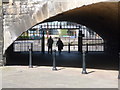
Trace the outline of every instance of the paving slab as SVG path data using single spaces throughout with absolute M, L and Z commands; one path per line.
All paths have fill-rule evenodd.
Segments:
M 118 71 L 114 70 L 110 70 L 92 69 L 87 69 L 88 74 L 81 74 L 82 70 L 82 68 L 78 68 L 64 67 L 57 67 L 58 70 L 56 71 L 52 71 L 52 67 L 48 66 L 35 66 L 32 68 L 27 67 L 29 66 L 4 66 L 3 70 L 2 71 L 2 87 L 5 88 L 118 88 Z

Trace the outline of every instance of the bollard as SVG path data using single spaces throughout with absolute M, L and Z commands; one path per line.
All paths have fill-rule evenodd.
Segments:
M 86 70 L 86 65 L 85 60 L 86 54 L 85 56 L 86 52 L 84 51 L 83 50 L 82 57 L 83 62 L 82 67 L 82 74 L 88 74 Z
M 53 66 L 52 70 L 55 71 L 57 70 L 56 65 L 56 50 L 54 50 L 53 55 Z
M 120 79 L 120 52 L 119 55 L 119 72 L 118 79 Z
M 70 53 L 70 43 L 68 43 L 68 53 Z
M 33 68 L 32 63 L 32 42 L 31 45 L 31 49 L 29 46 L 29 68 Z

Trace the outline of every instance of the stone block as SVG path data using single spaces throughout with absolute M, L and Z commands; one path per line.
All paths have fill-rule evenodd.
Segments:
M 2 19 L 3 21 L 2 12 L 2 6 L 0 6 L 0 66 L 4 64 L 2 63 L 3 55 L 3 24 Z M 1 3 L 0 5 L 2 5 Z
M 0 44 L 0 54 L 1 56 L 3 49 L 2 51 L 2 46 Z
M 3 3 L 8 3 L 10 1 L 8 0 L 2 0 Z
M 4 39 L 3 38 L 3 34 L 2 31 L 3 33 L 2 29 L 3 31 L 2 26 L 2 22 L 0 22 L 0 40 Z
M 4 59 L 2 58 L 2 54 L 0 54 L 0 60 Z

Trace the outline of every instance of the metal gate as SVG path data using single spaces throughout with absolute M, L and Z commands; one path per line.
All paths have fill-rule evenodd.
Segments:
M 73 51 L 78 51 L 78 39 L 79 31 L 81 31 L 84 37 L 82 37 L 82 50 L 84 50 L 88 49 L 88 51 L 104 51 L 104 40 L 95 32 L 91 30 L 85 26 L 83 26 L 79 24 L 68 22 L 63 21 L 61 22 L 56 21 L 52 22 L 49 22 L 43 23 L 33 27 L 33 28 L 23 33 L 14 43 L 14 52 L 24 52 L 28 51 L 28 48 L 31 47 L 31 43 L 33 43 L 33 47 L 32 45 L 33 51 L 37 51 L 40 52 L 41 50 L 42 44 L 41 39 L 42 41 L 42 35 L 44 30 L 45 38 L 45 51 L 47 51 L 47 45 L 46 47 L 47 39 L 50 37 L 48 36 L 52 36 L 54 40 L 54 48 L 56 42 L 59 37 L 61 38 L 64 44 L 64 48 L 63 51 L 67 51 L 68 49 L 68 44 L 70 44 L 70 50 Z

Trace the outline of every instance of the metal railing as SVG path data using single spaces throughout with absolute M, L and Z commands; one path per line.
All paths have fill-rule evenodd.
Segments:
M 85 50 L 86 48 L 86 44 L 88 44 L 88 51 L 104 51 L 104 40 L 95 32 L 94 32 L 86 27 L 79 24 L 67 22 L 48 22 L 46 23 L 40 24 L 36 26 L 35 26 L 31 29 L 22 34 L 14 43 L 14 50 L 15 52 L 19 52 L 28 51 L 27 47 L 31 45 L 30 44 L 29 42 L 32 42 L 33 44 L 33 51 L 41 51 L 42 36 L 44 30 L 45 38 L 45 48 L 46 46 L 45 50 L 47 50 L 47 45 L 46 47 L 47 40 L 49 36 L 52 36 L 55 42 L 59 37 L 60 37 L 64 44 L 64 46 L 68 46 L 69 44 L 69 49 L 73 51 L 77 51 L 78 49 L 78 34 L 79 30 L 81 30 L 83 35 L 85 36 L 82 39 L 82 50 Z M 57 32 L 59 33 L 55 33 L 55 31 Z M 67 49 L 62 49 L 65 50 Z

